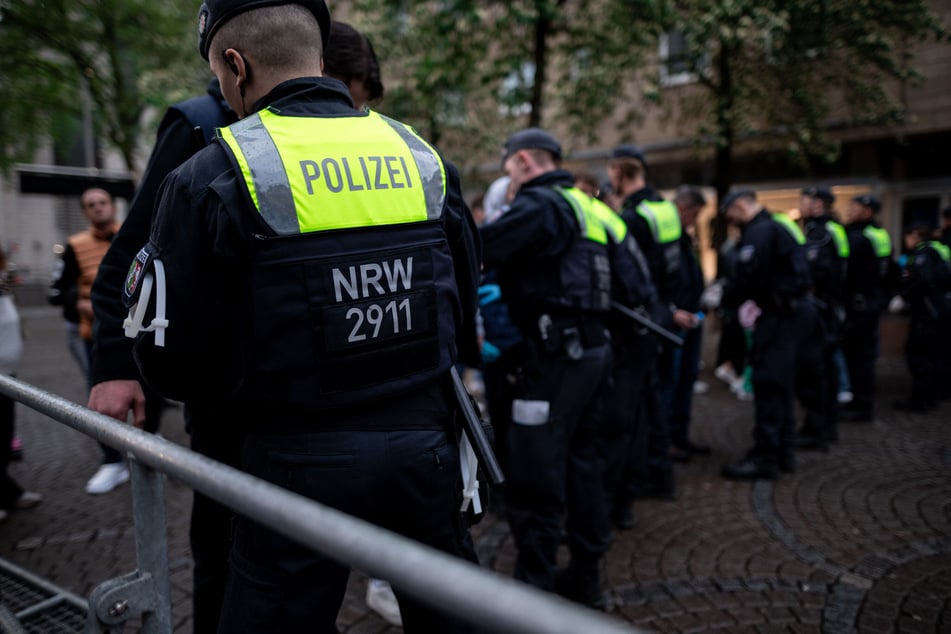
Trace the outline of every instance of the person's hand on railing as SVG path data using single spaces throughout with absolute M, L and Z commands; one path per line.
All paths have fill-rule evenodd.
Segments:
M 143 428 L 145 423 L 145 395 L 138 380 L 112 380 L 96 384 L 91 391 L 87 406 L 90 409 L 117 419 L 123 422 L 127 421 L 129 410 L 133 413 L 133 425 L 138 428 Z

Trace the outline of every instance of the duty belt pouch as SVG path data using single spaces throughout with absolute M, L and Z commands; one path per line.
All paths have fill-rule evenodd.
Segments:
M 550 355 L 561 352 L 562 344 L 562 333 L 554 324 L 550 315 L 546 314 L 542 314 L 538 320 L 538 329 L 539 339 L 542 345 L 542 350 Z
M 582 360 L 584 353 L 584 346 L 582 342 L 581 331 L 576 327 L 571 327 L 562 331 L 563 343 L 563 347 L 565 355 L 569 360 L 576 362 Z

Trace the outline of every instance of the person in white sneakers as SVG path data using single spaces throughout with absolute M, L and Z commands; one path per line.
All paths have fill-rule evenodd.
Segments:
M 89 228 L 71 236 L 68 240 L 50 289 L 49 300 L 52 304 L 63 307 L 65 318 L 74 315 L 79 325 L 79 334 L 84 344 L 80 351 L 86 354 L 77 358 L 88 382 L 90 361 L 92 357 L 93 313 L 91 297 L 91 289 L 100 265 L 119 227 L 116 217 L 116 208 L 111 194 L 104 189 L 90 188 L 83 192 L 80 200 L 83 213 L 90 223 Z M 121 454 L 111 447 L 101 444 L 103 459 L 99 469 L 86 484 L 85 491 L 91 494 L 103 494 L 112 490 L 129 479 L 129 473 Z
M 7 470 L 11 457 L 11 441 L 13 437 L 15 424 L 15 404 L 13 399 L 5 395 L 0 395 L 0 522 L 7 517 L 8 511 L 32 508 L 42 502 L 42 496 L 37 493 L 26 491 L 9 475 Z M 20 335 L 20 319 L 12 294 L 12 288 L 19 280 L 9 271 L 6 254 L 0 248 L 0 343 L 0 373 L 13 376 L 22 356 L 23 345 Z

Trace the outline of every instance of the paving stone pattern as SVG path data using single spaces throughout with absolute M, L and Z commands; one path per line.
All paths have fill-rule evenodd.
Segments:
M 841 440 L 828 452 L 799 453 L 797 472 L 776 482 L 734 483 L 718 476 L 722 463 L 740 455 L 750 442 L 753 404 L 738 401 L 712 375 L 712 347 L 717 333 L 710 332 L 703 379 L 710 383 L 709 393 L 694 398 L 694 441 L 713 445 L 714 454 L 678 467 L 678 493 L 676 501 L 639 500 L 635 506 L 636 526 L 617 535 L 602 567 L 614 614 L 642 628 L 663 632 L 951 633 L 951 403 L 928 415 L 897 413 L 888 404 L 907 390 L 909 380 L 901 358 L 879 359 L 879 402 L 874 423 L 840 425 Z M 134 529 L 129 485 L 103 496 L 87 496 L 82 487 L 101 461 L 95 441 L 18 404 L 17 429 L 25 444 L 25 458 L 10 469 L 21 484 L 47 496 L 37 509 L 12 513 L 0 526 L 0 556 L 80 596 L 87 596 L 99 582 L 134 570 Z M 85 403 L 84 381 L 66 349 L 65 333 L 56 310 L 42 307 L 22 310 L 27 337 L 21 379 L 75 401 Z M 174 632 L 191 632 L 191 563 L 187 533 L 191 488 L 171 480 L 165 483 Z M 505 521 L 492 515 L 473 530 L 482 564 L 509 575 L 516 555 Z M 346 633 L 398 632 L 364 605 L 366 575 L 354 573 L 337 625 Z M 167 413 L 161 432 L 175 442 L 187 444 L 179 408 Z

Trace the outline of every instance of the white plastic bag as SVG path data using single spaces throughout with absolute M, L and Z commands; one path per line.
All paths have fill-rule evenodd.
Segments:
M 0 295 L 0 373 L 11 374 L 15 372 L 22 356 L 22 340 L 19 315 L 11 295 Z

